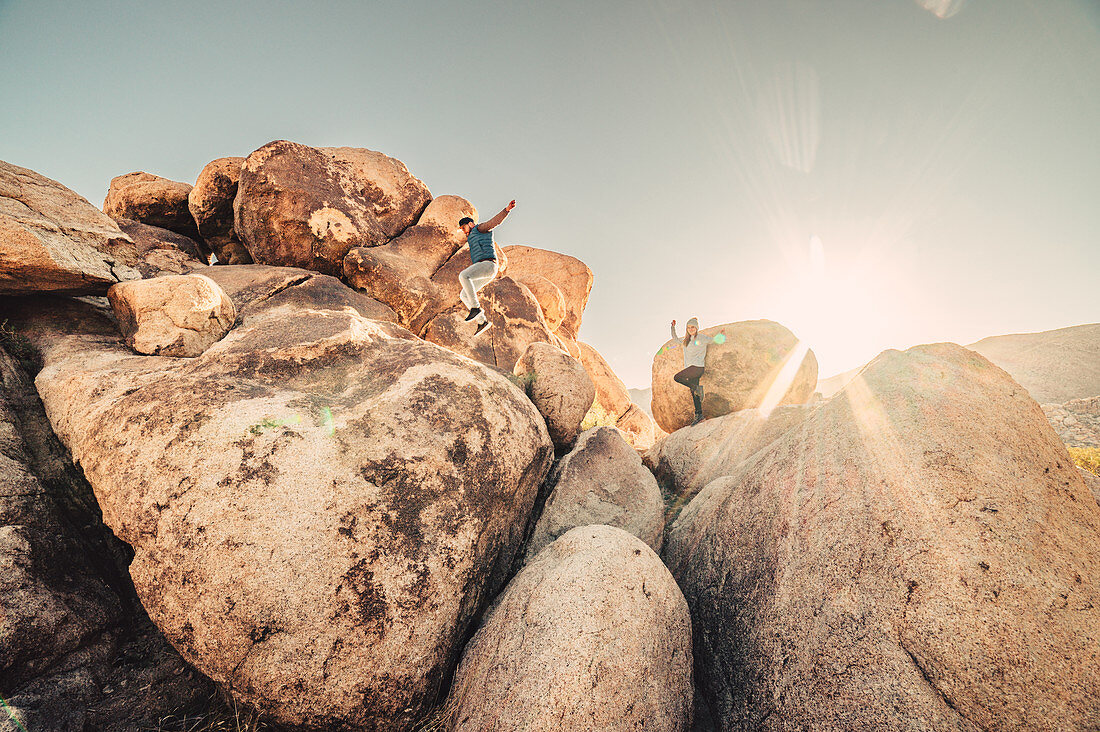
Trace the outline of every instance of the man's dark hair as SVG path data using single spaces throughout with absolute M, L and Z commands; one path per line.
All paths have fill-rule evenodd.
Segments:
M 460 221 L 459 223 L 459 227 L 461 227 L 468 223 L 473 223 L 473 219 L 469 217 L 463 217 Z

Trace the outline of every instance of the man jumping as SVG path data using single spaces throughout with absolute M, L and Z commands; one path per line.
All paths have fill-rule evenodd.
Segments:
M 479 335 L 492 326 L 482 311 L 476 292 L 494 279 L 498 271 L 492 229 L 501 224 L 517 203 L 513 199 L 495 216 L 482 224 L 475 224 L 471 217 L 463 217 L 458 224 L 465 235 L 468 243 L 472 265 L 463 270 L 458 276 L 461 287 L 460 299 L 469 309 L 469 314 L 465 317 L 466 322 L 477 320 L 478 325 L 474 335 Z

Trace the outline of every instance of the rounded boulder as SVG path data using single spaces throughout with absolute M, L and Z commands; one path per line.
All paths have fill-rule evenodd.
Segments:
M 125 343 L 140 354 L 179 357 L 196 357 L 227 334 L 237 316 L 236 309 L 227 294 L 210 278 L 197 274 L 164 276 L 118 283 L 108 290 L 107 297 L 115 313 Z
M 643 542 L 625 531 L 607 525 L 575 528 L 547 547 L 509 583 L 464 653 L 449 699 L 451 729 L 541 732 L 603 730 L 613 732 L 642 729 L 666 732 L 689 730 L 692 718 L 691 619 L 681 591 L 657 555 Z
M 555 346 L 540 342 L 529 344 L 514 367 L 513 373 L 521 382 L 526 392 L 545 419 L 550 436 L 556 446 L 567 447 L 576 440 L 582 420 L 592 405 L 595 395 L 595 387 L 581 364 Z

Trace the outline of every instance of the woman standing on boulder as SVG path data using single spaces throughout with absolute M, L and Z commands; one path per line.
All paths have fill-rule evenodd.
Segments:
M 695 411 L 695 418 L 691 424 L 695 425 L 703 420 L 702 408 L 703 392 L 700 381 L 705 369 L 705 359 L 708 345 L 714 340 L 709 336 L 700 335 L 698 331 L 698 319 L 693 317 L 688 322 L 686 328 L 686 334 L 683 340 L 684 354 L 684 369 L 675 374 L 674 380 L 692 389 L 692 395 Z M 676 330 L 676 320 L 671 321 L 671 335 L 674 340 L 679 340 Z
M 492 229 L 501 224 L 517 203 L 513 199 L 497 215 L 485 222 L 477 225 L 471 217 L 463 217 L 459 222 L 459 227 L 466 237 L 472 264 L 461 272 L 458 277 L 461 287 L 460 298 L 469 309 L 469 313 L 465 318 L 466 322 L 476 320 L 478 324 L 474 336 L 479 335 L 492 326 L 480 306 L 477 291 L 496 278 L 498 267 Z

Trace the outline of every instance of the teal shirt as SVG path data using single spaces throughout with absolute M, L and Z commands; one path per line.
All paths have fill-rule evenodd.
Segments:
M 475 225 L 471 230 L 467 238 L 471 259 L 473 263 L 490 260 L 495 261 L 496 257 L 492 231 L 483 232 Z

